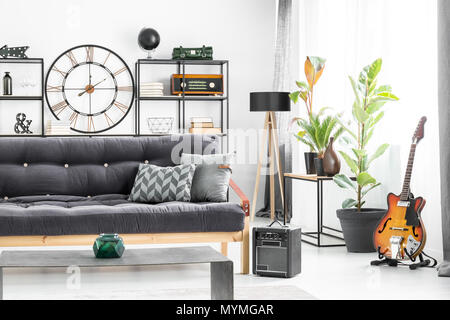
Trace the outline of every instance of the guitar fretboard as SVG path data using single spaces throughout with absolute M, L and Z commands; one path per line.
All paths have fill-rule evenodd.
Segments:
M 407 201 L 409 196 L 410 190 L 410 183 L 413 166 L 415 154 L 416 144 L 412 142 L 409 155 L 408 162 L 406 169 L 403 186 L 402 191 L 400 197 L 401 201 Z

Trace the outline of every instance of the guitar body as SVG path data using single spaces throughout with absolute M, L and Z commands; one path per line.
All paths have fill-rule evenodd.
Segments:
M 427 201 L 421 197 L 401 201 L 401 197 L 391 193 L 387 195 L 388 209 L 386 214 L 383 218 L 374 232 L 374 244 L 380 254 L 389 259 L 395 259 L 399 260 L 408 259 L 414 260 L 422 251 L 426 242 L 426 232 L 420 214 Z

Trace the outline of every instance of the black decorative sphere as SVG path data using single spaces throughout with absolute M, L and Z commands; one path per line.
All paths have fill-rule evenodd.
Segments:
M 138 43 L 140 47 L 144 50 L 148 51 L 153 50 L 158 47 L 158 46 L 160 42 L 160 36 L 158 32 L 155 29 L 151 28 L 143 28 L 140 32 L 138 36 Z

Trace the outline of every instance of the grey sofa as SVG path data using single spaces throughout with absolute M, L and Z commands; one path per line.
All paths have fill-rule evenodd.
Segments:
M 193 153 L 214 152 L 218 150 L 218 138 L 214 136 L 189 135 L 177 136 L 112 138 L 20 138 L 0 139 L 0 246 L 69 245 L 92 244 L 98 233 L 118 233 L 122 235 L 126 243 L 203 242 L 222 242 L 222 252 L 226 254 L 228 241 L 242 241 L 243 272 L 248 274 L 248 200 L 234 183 L 229 184 L 237 191 L 243 203 L 207 203 L 173 202 L 153 204 L 134 203 L 127 200 L 140 163 L 149 163 L 161 166 L 171 166 L 176 164 L 182 152 Z

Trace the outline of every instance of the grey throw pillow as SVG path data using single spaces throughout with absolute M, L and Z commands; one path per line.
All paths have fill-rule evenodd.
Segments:
M 149 164 L 140 164 L 133 188 L 130 194 L 129 200 L 134 202 L 155 203 L 174 201 L 190 201 L 191 195 L 191 186 L 193 177 L 195 170 L 195 165 L 191 164 L 175 166 L 176 167 L 161 167 Z
M 202 155 L 196 154 L 187 154 L 183 153 L 181 157 L 181 164 L 195 164 L 196 168 L 193 179 L 191 191 L 191 202 L 223 202 L 227 201 L 227 193 L 229 185 L 229 181 L 232 174 L 231 165 L 234 161 L 235 153 L 223 154 Z

